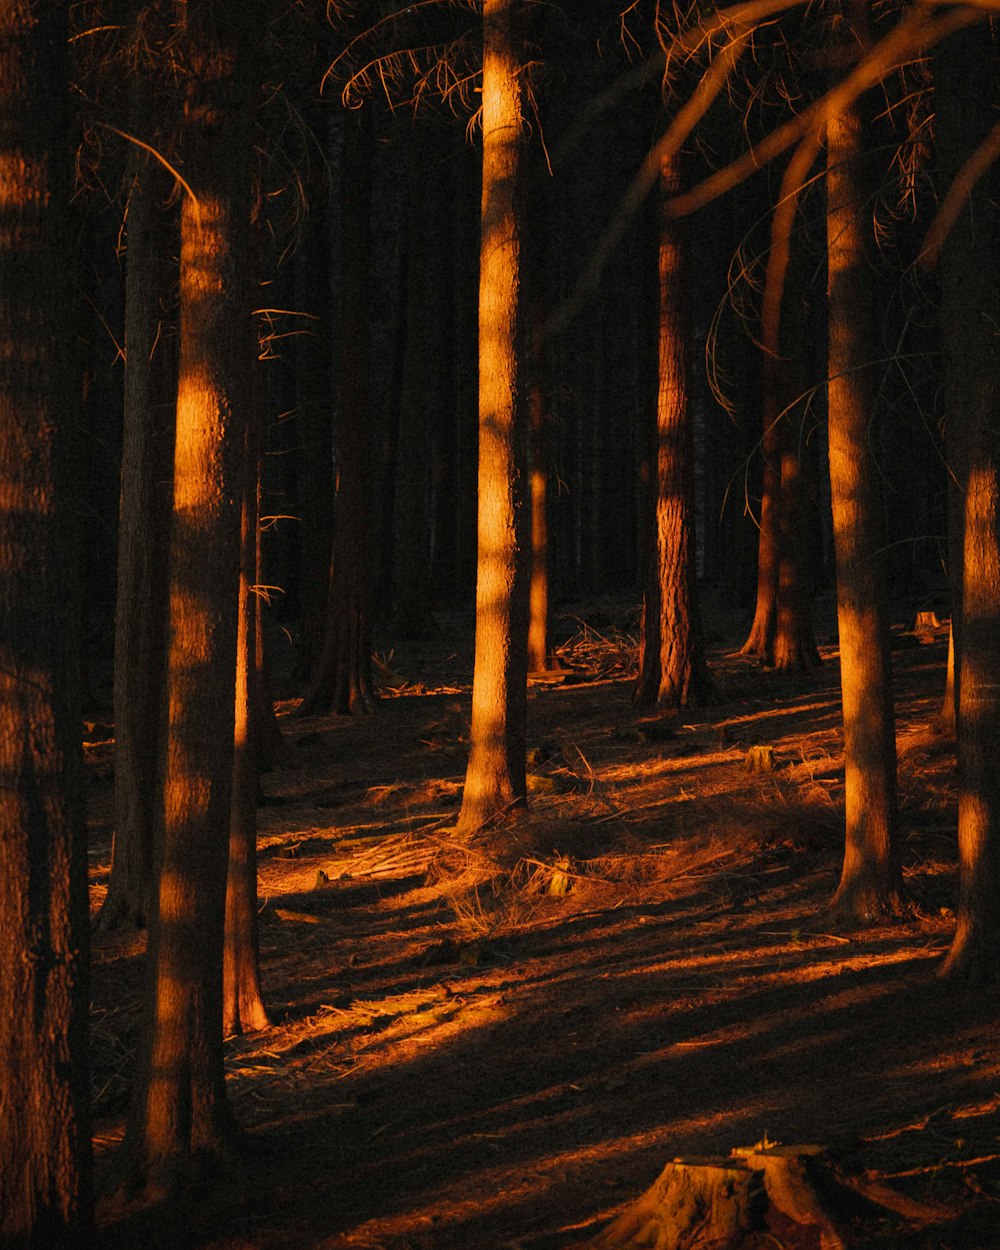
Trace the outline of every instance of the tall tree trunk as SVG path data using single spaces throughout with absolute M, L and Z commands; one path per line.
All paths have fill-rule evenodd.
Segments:
M 645 603 L 641 666 L 635 694 L 637 704 L 676 707 L 705 703 L 713 693 L 702 644 L 696 582 L 693 493 L 693 431 L 688 384 L 688 346 L 686 224 L 662 215 L 658 244 L 659 301 L 656 488 L 652 493 L 653 529 Z M 660 171 L 660 194 L 664 203 L 682 190 L 680 157 L 664 162 Z
M 231 6 L 223 0 L 207 0 L 197 8 L 181 5 L 182 32 L 190 68 L 184 114 L 184 170 L 192 191 L 184 198 L 181 221 L 179 371 L 171 552 L 167 754 L 164 788 L 164 831 L 156 862 L 158 889 L 149 938 L 149 985 L 134 1094 L 121 1157 L 128 1183 L 150 1195 L 169 1192 L 201 1163 L 220 1163 L 231 1156 L 233 1129 L 225 1096 L 222 1044 L 222 966 L 234 732 L 234 694 L 244 437 L 252 354 L 249 308 L 249 177 L 252 41 L 260 37 L 252 5 Z
M 109 929 L 123 923 L 145 928 L 150 910 L 152 845 L 162 797 L 158 773 L 163 737 L 168 589 L 168 561 L 176 382 L 173 335 L 164 331 L 164 319 L 175 298 L 176 272 L 167 259 L 177 251 L 171 237 L 174 214 L 162 208 L 172 186 L 164 168 L 146 152 L 132 145 L 129 153 L 125 321 L 124 414 L 119 525 L 114 694 L 115 746 L 115 823 L 112 864 L 108 888 L 99 916 L 99 926 Z M 136 135 L 151 134 L 149 75 L 136 73 L 130 87 L 130 132 Z
M 772 218 L 762 314 L 763 470 L 755 618 L 741 652 L 784 670 L 809 667 L 818 661 L 809 622 L 803 575 L 804 547 L 800 533 L 803 522 L 801 458 L 787 407 L 797 394 L 798 360 L 802 351 L 802 309 L 790 305 L 802 295 L 788 279 L 793 260 L 801 255 L 801 243 L 795 247 L 794 228 L 802 184 L 817 149 L 802 149 L 787 165 Z
M 1000 699 L 1000 352 L 995 331 L 1000 320 L 1000 285 L 997 275 L 999 177 L 993 166 L 974 187 L 940 254 L 941 320 L 945 359 L 946 435 L 949 458 L 957 483 L 950 523 L 960 528 L 960 597 L 953 615 L 957 696 L 956 727 L 959 785 L 959 891 L 957 928 L 943 971 L 981 981 L 1000 980 Z M 995 122 L 996 46 L 994 33 L 976 28 L 953 35 L 939 47 L 934 61 L 938 156 L 943 188 L 947 186 Z
M 0 464 L 0 925 L 4 953 L 0 965 L 0 1243 L 15 1250 L 82 1250 L 93 1244 L 87 1063 L 87 880 L 81 776 L 78 634 L 69 487 L 72 469 L 65 455 L 74 420 L 65 376 L 66 306 L 66 13 L 66 5 L 12 0 L 0 6 L 0 123 L 4 152 L 0 167 Z
M 433 463 L 437 424 L 445 417 L 440 408 L 442 378 L 448 366 L 442 358 L 450 337 L 441 315 L 443 281 L 436 256 L 442 242 L 442 223 L 448 219 L 448 207 L 444 201 L 442 173 L 434 159 L 439 149 L 426 134 L 415 140 L 420 146 L 408 179 L 408 217 L 406 235 L 406 320 L 395 491 L 394 594 L 394 628 L 398 636 L 417 639 L 435 636 L 439 631 L 431 611 L 433 547 L 432 528 Z
M 542 349 L 535 336 L 533 340 L 532 373 L 529 385 L 530 430 L 529 435 L 530 510 L 531 520 L 530 553 L 529 620 L 527 639 L 529 673 L 540 673 L 557 669 L 560 665 L 552 650 L 551 629 L 548 525 L 548 490 L 550 469 L 546 434 L 547 418 L 543 368 Z
M 254 406 L 248 426 L 246 441 L 246 471 L 242 504 L 236 660 L 233 775 L 225 917 L 222 1026 L 223 1037 L 265 1029 L 269 1022 L 262 995 L 257 914 L 257 804 L 259 752 L 258 741 L 261 729 L 257 651 L 258 618 L 255 585 L 257 581 L 260 457 L 259 409 Z
M 806 462 L 802 454 L 804 415 L 802 397 L 805 387 L 805 363 L 808 352 L 808 314 L 806 284 L 808 277 L 810 253 L 802 231 L 788 239 L 790 251 L 780 338 L 782 351 L 778 366 L 778 404 L 783 414 L 779 423 L 780 462 L 779 557 L 776 615 L 773 645 L 773 664 L 778 671 L 803 671 L 817 666 L 820 662 L 812 630 L 807 579 L 807 557 Z
M 482 105 L 483 133 L 483 170 L 479 316 L 479 434 L 478 555 L 475 652 L 470 753 L 458 828 L 469 833 L 526 801 L 525 752 L 527 588 L 524 414 L 522 410 L 520 231 L 516 197 L 523 139 L 519 69 L 511 28 L 519 0 L 485 0 Z
M 859 105 L 829 119 L 827 130 L 827 214 L 829 323 L 828 394 L 829 457 L 835 552 L 845 759 L 846 842 L 841 879 L 832 903 L 834 911 L 849 919 L 865 922 L 898 912 L 902 899 L 902 879 L 896 833 L 896 750 L 888 623 L 883 572 L 878 473 L 872 458 L 868 430 L 874 411 L 871 352 L 874 322 L 870 263 L 867 257 L 868 189 L 865 140 Z M 864 4 L 851 0 L 833 17 L 834 38 L 847 44 L 852 38 L 851 21 L 864 21 Z
M 323 648 L 315 673 L 298 712 L 303 715 L 317 710 L 348 714 L 371 713 L 376 700 L 371 671 L 370 593 L 367 544 L 371 534 L 370 459 L 367 436 L 369 421 L 368 359 L 370 259 L 370 172 L 372 144 L 370 107 L 345 118 L 343 158 L 350 175 L 342 211 L 343 259 L 340 323 L 339 402 L 336 424 L 338 466 L 330 592 Z

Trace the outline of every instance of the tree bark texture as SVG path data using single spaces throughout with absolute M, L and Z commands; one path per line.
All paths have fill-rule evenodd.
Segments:
M 957 482 L 953 522 L 961 531 L 961 590 L 955 635 L 956 727 L 959 780 L 959 891 L 957 928 L 943 971 L 993 983 L 1000 978 L 1000 703 L 1000 380 L 1000 352 L 996 337 L 1000 306 L 998 276 L 998 174 L 994 166 L 971 191 L 969 200 L 944 245 L 940 256 L 941 320 L 945 354 L 946 434 L 949 460 Z M 993 126 L 996 79 L 994 37 L 980 28 L 951 36 L 938 50 L 934 63 L 939 162 L 946 186 Z
M 0 349 L 0 926 L 4 953 L 0 963 L 0 1244 L 13 1250 L 82 1250 L 92 1244 L 87 1052 L 87 876 L 81 777 L 78 635 L 69 485 L 72 468 L 65 454 L 74 422 L 65 376 L 66 304 L 65 218 L 68 175 L 65 112 L 66 5 L 10 0 L 0 7 Z
M 259 36 L 250 6 L 236 7 L 214 0 L 194 8 L 181 7 L 182 32 L 191 69 L 185 102 L 183 139 L 186 176 L 192 190 L 183 201 L 181 229 L 179 370 L 171 551 L 168 716 L 164 832 L 156 860 L 158 891 L 151 925 L 146 1019 L 140 1041 L 137 1078 L 122 1157 L 133 1184 L 149 1195 L 170 1191 L 199 1159 L 225 1160 L 230 1154 L 232 1129 L 225 1097 L 222 1048 L 222 965 L 234 741 L 234 688 L 247 391 L 253 348 L 249 310 L 249 129 L 252 101 L 251 40 Z
M 149 918 L 152 846 L 162 798 L 159 771 L 165 713 L 165 669 L 168 593 L 168 562 L 176 383 L 173 335 L 164 330 L 176 297 L 176 271 L 165 258 L 177 253 L 171 237 L 174 215 L 161 208 L 173 185 L 165 170 L 145 150 L 129 147 L 125 321 L 124 410 L 115 627 L 114 719 L 115 723 L 115 825 L 111 874 L 98 923 L 108 929 L 124 923 L 145 928 Z M 137 73 L 130 87 L 130 131 L 137 135 L 150 133 L 150 76 Z
M 653 534 L 644 610 L 641 667 L 634 697 L 641 706 L 679 707 L 704 703 L 713 693 L 702 644 L 696 579 L 693 491 L 693 432 L 689 397 L 686 224 L 663 215 L 658 240 L 659 300 L 656 477 L 652 514 Z M 660 194 L 665 203 L 683 187 L 679 157 L 661 165 Z
M 479 467 L 476 626 L 470 753 L 458 828 L 469 833 L 526 801 L 525 752 L 527 589 L 526 549 L 527 533 L 525 424 L 521 396 L 521 334 L 520 231 L 516 195 L 523 137 L 519 67 L 512 36 L 512 18 L 520 6 L 515 0 L 487 0 L 484 7 L 482 236 L 480 262 L 479 332 Z
M 829 459 L 835 554 L 845 761 L 846 842 L 841 879 L 833 900 L 833 910 L 862 923 L 899 911 L 902 897 L 902 879 L 896 835 L 896 749 L 887 608 L 885 598 L 878 475 L 870 447 L 869 429 L 874 410 L 871 351 L 874 318 L 866 226 L 869 220 L 865 138 L 859 106 L 829 118 L 827 129 L 827 208 L 829 356 L 828 361 Z M 835 38 L 849 39 L 848 21 L 861 11 L 856 4 L 844 5 L 834 19 Z

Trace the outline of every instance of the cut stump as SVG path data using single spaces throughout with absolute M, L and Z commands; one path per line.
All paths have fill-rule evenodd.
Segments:
M 881 1185 L 869 1182 L 861 1184 L 843 1176 L 826 1161 L 823 1147 L 807 1144 L 783 1146 L 765 1141 L 755 1146 L 735 1149 L 729 1157 L 679 1158 L 668 1163 L 652 1186 L 597 1236 L 578 1246 L 574 1250 L 735 1250 L 742 1245 L 755 1246 L 776 1242 L 773 1232 L 780 1229 L 780 1244 L 813 1247 L 817 1250 L 849 1250 L 846 1235 L 821 1193 L 861 1196 L 878 1207 L 896 1212 L 917 1223 L 932 1222 L 955 1214 L 942 1206 L 913 1202 Z

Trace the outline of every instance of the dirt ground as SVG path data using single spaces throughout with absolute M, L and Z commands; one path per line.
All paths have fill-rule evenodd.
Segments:
M 850 934 L 824 917 L 843 855 L 843 781 L 836 648 L 815 674 L 782 678 L 732 654 L 737 638 L 717 638 L 710 651 L 721 702 L 677 717 L 636 717 L 630 702 L 634 649 L 620 622 L 594 614 L 562 619 L 564 680 L 530 687 L 531 811 L 516 823 L 461 843 L 452 836 L 467 752 L 471 640 L 469 620 L 448 620 L 440 639 L 381 657 L 391 689 L 374 718 L 294 718 L 294 701 L 279 705 L 291 759 L 263 779 L 259 839 L 262 964 L 273 1028 L 226 1042 L 229 1097 L 249 1140 L 241 1201 L 218 1200 L 210 1184 L 185 1207 L 102 1226 L 101 1244 L 112 1248 L 211 1247 L 221 1250 L 555 1250 L 584 1243 L 643 1191 L 671 1158 L 722 1154 L 762 1140 L 822 1144 L 841 1169 L 937 1206 L 936 1217 L 914 1218 L 861 1200 L 841 1213 L 852 1246 L 958 1250 L 1000 1248 L 1000 1004 L 995 993 L 936 977 L 953 928 L 956 844 L 954 745 L 932 728 L 943 690 L 947 630 L 897 631 L 896 674 L 902 850 L 912 913 L 897 924 Z M 142 938 L 118 933 L 94 935 L 92 1015 L 98 1175 L 120 1139 L 137 1030 Z M 92 902 L 97 906 L 108 878 L 113 744 L 110 728 L 93 724 L 89 746 Z M 798 1241 L 767 1232 L 753 1245 L 820 1248 L 817 1231 Z M 746 768 L 753 746 L 764 747 L 764 772 Z

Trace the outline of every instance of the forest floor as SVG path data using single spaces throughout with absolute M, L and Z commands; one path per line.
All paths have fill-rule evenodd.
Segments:
M 1000 1246 L 1000 1002 L 996 994 L 936 976 L 953 931 L 956 881 L 954 743 L 933 729 L 943 690 L 948 631 L 898 632 L 895 667 L 902 847 L 911 914 L 887 926 L 847 933 L 825 915 L 843 853 L 843 771 L 836 648 L 826 644 L 817 672 L 785 678 L 733 655 L 737 637 L 718 638 L 710 650 L 721 702 L 674 718 L 636 716 L 630 700 L 635 653 L 622 618 L 563 617 L 563 681 L 530 687 L 531 811 L 518 822 L 463 842 L 452 837 L 466 762 L 471 671 L 471 621 L 448 619 L 440 639 L 381 657 L 395 684 L 373 718 L 294 718 L 294 701 L 279 704 L 290 760 L 263 778 L 259 830 L 262 966 L 273 1028 L 226 1042 L 229 1099 L 250 1140 L 241 1202 L 216 1202 L 209 1185 L 195 1204 L 101 1225 L 101 1244 L 112 1250 L 211 1247 L 215 1250 L 555 1250 L 584 1243 L 644 1190 L 672 1157 L 715 1155 L 757 1142 L 820 1143 L 843 1170 L 937 1207 L 920 1218 L 860 1201 L 842 1214 L 853 1247 L 982 1250 Z M 94 935 L 92 1036 L 98 1176 L 120 1140 L 138 1027 L 143 939 L 122 932 Z M 112 729 L 93 723 L 88 748 L 92 904 L 100 904 L 110 864 Z M 816 1229 L 802 1240 L 764 1233 L 748 1246 L 820 1247 Z M 750 747 L 770 747 L 770 772 L 745 767 Z

